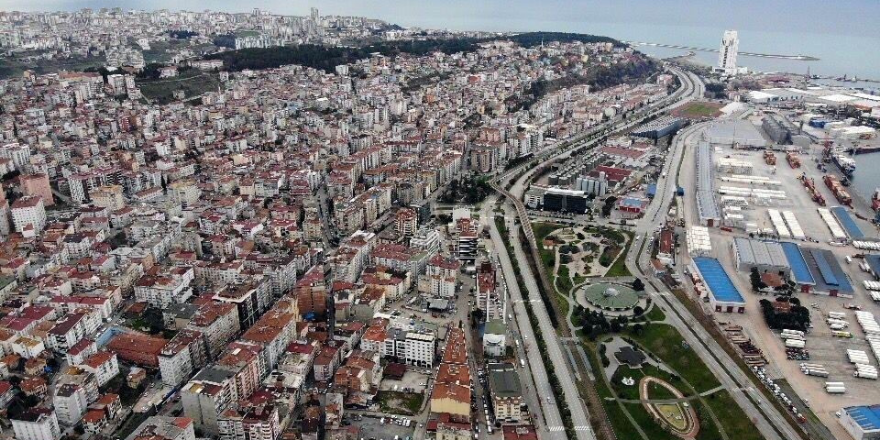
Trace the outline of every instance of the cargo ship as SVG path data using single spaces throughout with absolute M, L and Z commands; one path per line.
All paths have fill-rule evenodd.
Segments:
M 835 153 L 832 157 L 833 161 L 844 175 L 852 179 L 854 173 L 856 169 L 856 164 L 855 160 L 841 153 Z

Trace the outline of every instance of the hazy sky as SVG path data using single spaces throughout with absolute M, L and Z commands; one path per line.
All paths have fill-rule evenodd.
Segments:
M 581 1 L 545 0 L 538 1 L 516 0 L 329 0 L 321 1 L 281 0 L 252 2 L 225 0 L 43 0 L 0 0 L 0 10 L 44 10 L 115 6 L 150 9 L 167 8 L 200 10 L 205 8 L 230 11 L 247 11 L 258 8 L 280 13 L 305 15 L 312 6 L 320 7 L 321 13 L 370 16 L 409 26 L 442 27 L 473 30 L 475 25 L 487 30 L 532 30 L 555 23 L 564 29 L 570 29 L 578 22 L 664 24 L 763 31 L 792 31 L 880 38 L 876 22 L 880 17 L 880 3 L 875 0 L 843 0 L 834 2 L 814 0 L 744 0 L 725 2 L 709 0 L 631 0 Z

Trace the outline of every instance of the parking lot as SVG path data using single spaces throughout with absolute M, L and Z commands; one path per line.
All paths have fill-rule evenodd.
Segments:
M 411 421 L 409 427 L 405 427 L 405 418 L 402 417 L 395 419 L 364 416 L 360 420 L 353 422 L 362 429 L 360 435 L 364 440 L 400 440 L 405 440 L 412 437 L 415 430 L 416 425 L 415 421 Z
M 770 378 L 787 380 L 793 390 L 806 401 L 824 424 L 837 436 L 845 435 L 836 420 L 835 413 L 843 406 L 877 403 L 876 396 L 880 394 L 880 381 L 852 377 L 855 367 L 849 361 L 846 354 L 847 348 L 867 351 L 871 365 L 877 366 L 878 360 L 873 356 L 852 310 L 845 309 L 844 305 L 856 305 L 880 318 L 880 306 L 871 299 L 861 282 L 873 278 L 859 269 L 857 257 L 849 264 L 846 259 L 862 252 L 851 246 L 837 246 L 828 244 L 832 237 L 830 230 L 817 211 L 819 205 L 813 200 L 798 177 L 804 174 L 815 181 L 815 187 L 831 207 L 840 205 L 822 180 L 823 173 L 818 169 L 814 157 L 805 153 L 798 156 L 802 164 L 801 168 L 791 168 L 782 152 L 776 152 L 777 162 L 775 167 L 765 164 L 762 151 L 744 151 L 723 147 L 713 150 L 713 158 L 725 157 L 751 162 L 753 169 L 752 175 L 778 181 L 781 185 L 770 188 L 785 192 L 785 198 L 773 199 L 762 205 L 750 202 L 744 210 L 750 221 L 756 222 L 759 230 L 770 232 L 774 230 L 767 211 L 773 209 L 792 212 L 806 235 L 806 240 L 787 239 L 806 246 L 829 250 L 848 277 L 855 290 L 852 298 L 833 297 L 821 295 L 800 293 L 796 295 L 810 312 L 812 327 L 806 337 L 806 348 L 811 356 L 808 362 L 823 365 L 829 373 L 828 379 L 805 375 L 800 368 L 801 361 L 787 359 L 784 340 L 767 326 L 759 303 L 761 299 L 772 299 L 773 295 L 760 295 L 753 293 L 748 271 L 737 271 L 732 245 L 734 236 L 745 236 L 741 229 L 731 233 L 711 228 L 712 256 L 719 260 L 746 301 L 746 314 L 716 314 L 716 319 L 742 326 L 745 334 L 765 355 L 769 362 L 767 372 Z M 834 337 L 825 320 L 830 311 L 844 312 L 849 325 L 845 330 L 852 333 L 852 338 Z M 682 166 L 681 182 L 685 188 L 694 188 L 695 155 L 692 148 Z M 843 382 L 847 388 L 845 394 L 831 395 L 825 392 L 825 381 Z M 878 235 L 876 227 L 853 216 L 857 224 L 868 237 L 877 239 Z M 685 214 L 692 225 L 697 223 L 693 197 L 687 197 Z M 722 173 L 716 173 L 716 189 L 723 185 L 735 186 L 721 180 Z M 859 209 L 860 200 L 854 204 Z
M 408 366 L 406 372 L 401 380 L 383 379 L 380 385 L 380 390 L 393 391 L 398 391 L 422 393 L 427 387 L 428 381 L 430 377 L 426 370 L 411 366 Z

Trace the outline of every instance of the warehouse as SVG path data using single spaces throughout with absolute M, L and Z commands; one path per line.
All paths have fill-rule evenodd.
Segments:
M 704 257 L 698 257 L 694 259 L 694 265 L 695 272 L 704 282 L 709 292 L 710 302 L 713 309 L 717 312 L 724 312 L 731 313 L 735 311 L 738 313 L 744 313 L 745 309 L 745 300 L 733 283 L 721 264 L 717 259 Z
M 683 121 L 682 119 L 671 116 L 666 116 L 647 123 L 634 129 L 631 133 L 632 136 L 645 137 L 653 139 L 658 139 L 668 135 L 677 131 L 682 127 Z
M 801 253 L 816 284 L 809 291 L 816 294 L 826 294 L 832 296 L 838 296 L 850 298 L 853 296 L 854 289 L 845 273 L 832 252 L 828 250 L 816 248 L 801 247 Z
M 720 223 L 721 215 L 715 196 L 714 183 L 714 171 L 712 161 L 712 155 L 711 146 L 707 143 L 703 142 L 698 146 L 696 162 L 697 179 L 696 184 L 696 194 L 697 208 L 701 225 L 712 227 Z
M 760 273 L 773 273 L 785 278 L 789 276 L 791 269 L 782 246 L 777 242 L 772 242 L 756 240 L 740 237 L 735 237 L 732 245 L 737 269 L 741 271 L 750 271 L 756 267 Z
M 768 142 L 763 136 L 755 125 L 748 121 L 739 120 L 715 121 L 710 128 L 705 132 L 706 138 L 711 145 L 728 146 L 743 149 L 764 149 L 768 146 Z
M 876 279 L 880 279 L 880 255 L 874 254 L 869 254 L 864 256 L 864 261 L 868 268 L 868 272 Z
M 801 252 L 800 246 L 795 243 L 787 242 L 781 242 L 781 246 L 784 252 L 790 268 L 791 277 L 799 287 L 802 293 L 808 293 L 816 283 L 811 273 L 804 257 Z
M 839 422 L 843 427 L 854 439 L 859 440 L 880 439 L 880 405 L 874 405 L 864 406 L 853 406 L 843 408 L 840 412 Z
M 856 241 L 866 239 L 864 234 L 847 210 L 842 206 L 831 207 L 830 210 L 837 219 L 851 240 Z

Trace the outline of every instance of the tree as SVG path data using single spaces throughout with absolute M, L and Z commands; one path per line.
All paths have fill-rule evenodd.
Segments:
M 485 313 L 482 309 L 476 308 L 471 313 L 472 323 L 476 324 L 482 321 L 485 315 Z
M 633 312 L 634 316 L 640 316 L 644 313 L 644 309 L 640 306 L 639 307 L 638 305 L 633 308 Z
M 764 283 L 758 270 L 755 266 L 751 269 L 750 278 L 751 284 L 754 291 L 761 291 L 767 287 L 766 283 Z
M 638 292 L 643 291 L 645 290 L 645 286 L 643 282 L 640 278 L 636 278 L 633 282 L 632 284 L 632 288 L 636 291 Z
M 633 334 L 637 335 L 641 335 L 644 331 L 644 327 L 639 323 L 635 324 L 631 327 L 631 329 Z

